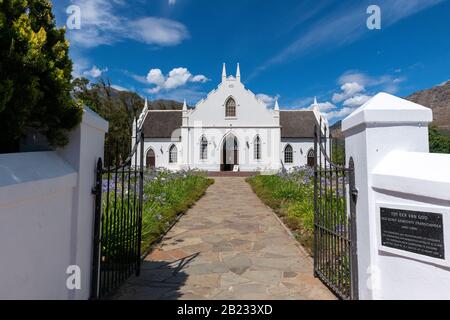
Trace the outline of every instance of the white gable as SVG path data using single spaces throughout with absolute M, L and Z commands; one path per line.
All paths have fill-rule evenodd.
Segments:
M 235 127 L 244 126 L 249 127 L 253 126 L 258 127 L 279 127 L 279 113 L 267 107 L 265 103 L 257 98 L 254 93 L 244 87 L 240 80 L 239 72 L 238 77 L 228 76 L 223 77 L 223 81 L 217 88 L 208 94 L 207 98 L 199 102 L 194 109 L 188 113 L 188 125 L 191 126 L 202 124 L 203 127 Z M 236 103 L 236 117 L 231 118 L 227 118 L 225 114 L 225 105 L 229 98 L 233 98 Z

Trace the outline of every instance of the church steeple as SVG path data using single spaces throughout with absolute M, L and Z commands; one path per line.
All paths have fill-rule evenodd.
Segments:
M 181 110 L 186 111 L 189 109 L 187 109 L 187 105 L 186 100 L 184 100 L 183 107 L 184 108 Z
M 236 76 L 237 81 L 239 81 L 240 83 L 241 79 L 240 65 L 241 64 L 237 63 L 237 67 Z
M 320 111 L 319 109 L 319 105 L 317 101 L 317 97 L 314 97 L 314 101 L 312 106 L 312 110 L 319 112 Z
M 223 62 L 222 78 L 222 82 L 225 82 L 227 77 L 226 66 L 225 62 L 224 64 Z
M 275 103 L 274 110 L 276 111 L 280 111 L 279 103 L 278 102 L 278 98 L 276 98 Z

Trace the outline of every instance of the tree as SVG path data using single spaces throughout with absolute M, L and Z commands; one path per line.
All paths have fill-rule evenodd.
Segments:
M 88 79 L 82 78 L 78 78 L 73 81 L 73 95 L 80 103 L 89 107 L 109 122 L 109 131 L 106 136 L 105 161 L 107 165 L 114 165 L 118 161 L 124 160 L 129 156 L 131 149 L 131 138 L 133 122 L 135 118 L 139 117 L 143 107 L 143 99 L 136 93 L 125 91 L 118 91 L 112 88 L 109 80 L 99 79 L 97 83 L 91 84 Z
M 450 153 L 450 137 L 447 136 L 438 131 L 437 127 L 433 126 L 430 126 L 429 130 L 430 144 L 430 152 L 435 153 Z
M 52 146 L 64 146 L 68 141 L 67 132 L 77 126 L 81 120 L 82 110 L 71 97 L 72 63 L 68 55 L 69 44 L 65 37 L 65 28 L 56 28 L 55 18 L 52 12 L 52 4 L 47 0 L 0 0 L 0 126 L 2 134 L 0 136 L 0 152 L 18 152 L 20 141 L 29 129 L 34 129 L 43 134 Z

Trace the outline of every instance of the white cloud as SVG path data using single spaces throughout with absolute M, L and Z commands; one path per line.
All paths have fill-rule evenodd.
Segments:
M 93 78 L 97 78 L 101 77 L 103 73 L 108 71 L 108 68 L 100 69 L 96 66 L 95 65 L 89 70 L 87 70 L 83 72 L 83 75 Z
M 176 4 L 176 0 L 168 0 L 168 4 L 171 5 L 175 5 Z
M 151 17 L 147 17 L 134 21 L 130 21 L 127 28 L 129 32 L 130 37 L 147 44 L 156 44 L 160 46 L 172 46 L 180 43 L 185 39 L 189 37 L 189 33 L 184 25 L 178 22 L 168 19 Z
M 146 78 L 147 82 L 155 86 L 149 89 L 149 92 L 154 94 L 159 92 L 163 90 L 169 91 L 183 86 L 190 82 L 199 82 L 203 83 L 209 81 L 207 77 L 203 75 L 197 75 L 193 76 L 191 72 L 186 68 L 181 67 L 179 68 L 175 68 L 170 71 L 168 75 L 164 75 L 160 69 L 151 69 L 148 74 Z
M 336 109 L 336 105 L 330 102 L 325 102 L 323 103 L 318 103 L 318 108 L 320 112 L 325 113 L 330 112 L 328 111 L 332 110 Z M 312 104 L 310 108 L 314 107 L 313 106 Z
M 380 87 L 382 91 L 385 91 L 389 93 L 395 93 L 399 90 L 399 85 L 407 79 L 404 77 L 396 77 L 389 75 L 383 75 L 374 77 L 357 71 L 348 71 L 339 78 L 338 83 L 342 85 L 349 83 L 355 82 L 366 88 L 376 87 Z
M 207 82 L 211 80 L 206 77 L 207 76 L 201 75 L 195 75 L 197 76 L 193 76 L 191 80 L 192 80 L 192 82 L 206 83 Z
M 335 93 L 332 98 L 333 103 L 338 103 L 350 98 L 359 93 L 365 91 L 365 87 L 357 82 L 350 82 L 343 84 L 341 87 L 342 93 Z
M 256 95 L 257 99 L 261 100 L 262 101 L 269 107 L 274 105 L 276 99 L 280 97 L 278 96 L 272 96 L 265 94 L 261 93 Z
M 347 99 L 343 102 L 343 106 L 350 107 L 358 107 L 362 105 L 372 98 L 371 96 L 365 95 L 357 95 L 355 96 Z
M 345 117 L 352 113 L 356 108 L 350 107 L 343 107 L 343 108 L 326 113 L 328 120 L 337 119 Z
M 128 91 L 130 90 L 126 88 L 118 85 L 111 85 L 112 88 L 118 91 Z
M 78 5 L 81 9 L 81 30 L 68 30 L 69 37 L 73 45 L 90 48 L 102 45 L 110 45 L 128 39 L 139 41 L 150 45 L 161 46 L 171 46 L 179 44 L 185 39 L 189 37 L 189 33 L 186 27 L 182 24 L 176 21 L 157 17 L 142 17 L 134 20 L 125 17 L 117 12 L 125 10 L 126 3 L 122 0 L 72 0 L 72 4 Z

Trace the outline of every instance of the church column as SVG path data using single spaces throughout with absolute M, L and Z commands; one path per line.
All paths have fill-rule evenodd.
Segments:
M 280 116 L 280 109 L 278 101 L 278 99 L 276 99 L 273 113 L 274 123 L 277 127 L 273 129 L 271 135 L 273 143 L 271 153 L 271 169 L 274 170 L 279 170 L 281 167 L 281 139 Z
M 189 169 L 191 165 L 190 160 L 190 143 L 189 130 L 188 125 L 189 127 L 189 121 L 188 110 L 186 100 L 184 100 L 182 115 L 181 141 L 182 149 L 181 147 L 182 155 L 181 164 L 183 168 L 188 169 Z

